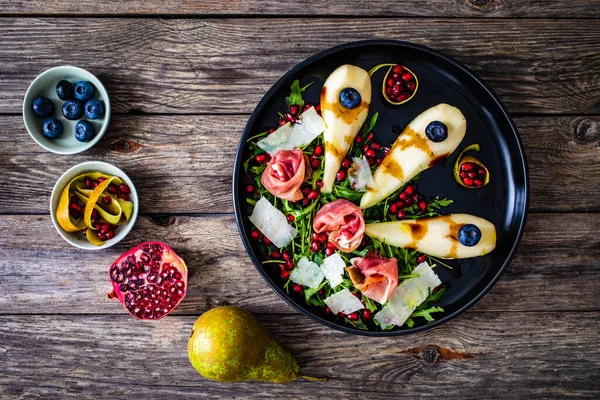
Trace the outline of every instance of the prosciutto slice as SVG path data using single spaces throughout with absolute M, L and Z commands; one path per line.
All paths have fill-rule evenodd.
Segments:
M 355 287 L 365 296 L 381 304 L 385 304 L 388 300 L 398 285 L 398 266 L 396 258 L 389 259 L 381 257 L 374 253 L 370 253 L 365 257 L 358 257 L 350 260 L 352 266 L 348 267 L 347 271 Z
M 298 150 L 278 150 L 269 162 L 261 177 L 261 182 L 266 189 L 272 194 L 280 199 L 294 201 L 301 200 L 303 197 L 300 187 L 307 176 L 312 172 L 302 151 Z
M 344 199 L 340 199 L 327 204 L 320 209 L 315 216 L 313 223 L 313 228 L 315 232 L 320 233 L 324 232 L 328 234 L 328 241 L 332 243 L 342 252 L 353 252 L 360 244 L 363 237 L 365 226 L 362 210 L 352 202 Z

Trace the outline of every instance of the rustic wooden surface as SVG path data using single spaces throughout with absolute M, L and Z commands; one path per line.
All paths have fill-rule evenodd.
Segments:
M 361 398 L 517 398 L 600 397 L 600 308 L 597 301 L 600 256 L 600 1 L 485 0 L 329 1 L 220 0 L 214 1 L 0 1 L 0 247 L 0 398 Z M 327 329 L 295 313 L 261 280 L 244 251 L 232 216 L 231 179 L 233 158 L 243 126 L 259 98 L 282 74 L 305 57 L 333 45 L 368 38 L 394 38 L 429 45 L 464 62 L 493 88 L 512 113 L 525 145 L 531 178 L 531 212 L 520 248 L 503 277 L 483 299 L 463 315 L 442 326 L 420 334 L 382 340 L 349 335 Z M 198 376 L 187 360 L 186 343 L 192 324 L 201 312 L 220 304 L 237 304 L 249 310 L 297 357 L 306 374 L 331 377 L 327 383 L 300 381 L 283 386 L 265 383 L 215 384 Z M 48 211 L 48 197 L 57 177 L 70 166 L 92 158 L 118 164 L 134 179 L 141 198 L 140 217 L 131 234 L 120 244 L 103 252 L 85 252 L 66 245 L 52 226 Z M 20 112 L 25 89 L 39 72 L 60 64 L 74 64 L 91 70 L 107 85 L 114 113 L 109 132 L 95 148 L 76 156 L 56 156 L 35 145 L 24 129 Z M 174 314 L 156 323 L 144 323 L 127 316 L 119 303 L 108 301 L 107 266 L 126 249 L 143 240 L 163 240 L 173 245 L 191 267 L 188 295 Z

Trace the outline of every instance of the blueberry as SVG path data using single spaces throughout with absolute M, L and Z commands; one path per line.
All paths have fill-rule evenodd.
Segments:
M 95 91 L 95 89 L 92 83 L 88 81 L 80 81 L 75 84 L 74 89 L 74 95 L 75 99 L 80 101 L 84 103 L 93 98 Z
M 480 240 L 482 235 L 480 229 L 476 225 L 470 224 L 466 224 L 461 227 L 458 232 L 458 239 L 461 244 L 465 246 L 472 247 L 478 244 Z
M 339 100 L 342 106 L 346 108 L 351 109 L 356 108 L 361 102 L 361 97 L 357 90 L 350 88 L 345 88 L 341 90 L 339 96 Z
M 74 100 L 68 100 L 63 104 L 62 108 L 62 112 L 65 117 L 70 120 L 75 120 L 80 118 L 83 114 L 83 108 L 81 102 Z
M 43 123 L 43 128 L 42 132 L 45 137 L 49 139 L 54 139 L 58 137 L 62 134 L 63 130 L 63 125 L 58 119 L 54 118 L 46 118 Z
M 104 115 L 104 107 L 101 101 L 95 99 L 91 99 L 85 104 L 84 109 L 86 118 L 94 120 L 100 118 Z
M 33 100 L 32 106 L 33 112 L 37 115 L 44 118 L 49 117 L 54 113 L 54 106 L 51 100 L 45 97 L 39 97 Z
M 58 97 L 62 100 L 69 100 L 73 99 L 73 87 L 71 83 L 65 80 L 60 80 L 56 86 L 56 92 Z
M 75 137 L 78 141 L 83 142 L 89 142 L 94 138 L 95 134 L 95 129 L 92 123 L 86 120 L 82 120 L 77 123 L 75 127 Z
M 432 121 L 426 128 L 426 135 L 431 141 L 436 142 L 442 142 L 447 139 L 448 135 L 448 131 L 447 126 L 443 123 L 439 121 Z

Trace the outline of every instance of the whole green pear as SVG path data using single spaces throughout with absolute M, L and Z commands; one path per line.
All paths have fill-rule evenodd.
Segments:
M 282 383 L 293 381 L 299 377 L 300 368 L 294 357 L 279 344 L 250 313 L 238 307 L 232 306 L 222 306 L 210 310 L 201 315 L 195 323 L 188 344 L 188 355 L 193 366 L 201 375 L 211 380 L 222 382 L 232 382 L 254 380 Z

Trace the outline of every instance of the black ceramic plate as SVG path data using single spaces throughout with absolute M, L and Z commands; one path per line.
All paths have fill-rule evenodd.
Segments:
M 377 40 L 351 43 L 321 52 L 303 61 L 283 76 L 264 96 L 249 119 L 239 144 L 234 172 L 233 190 L 236 219 L 242 240 L 256 268 L 270 286 L 286 301 L 303 314 L 329 327 L 351 333 L 376 336 L 393 336 L 421 331 L 442 324 L 469 308 L 493 286 L 509 263 L 521 237 L 525 222 L 528 199 L 528 177 L 524 152 L 515 126 L 501 102 L 485 84 L 469 70 L 455 60 L 423 46 L 402 42 Z M 416 318 L 414 328 L 401 327 L 391 331 L 363 331 L 346 325 L 334 317 L 325 315 L 323 310 L 306 304 L 303 295 L 285 292 L 277 263 L 260 265 L 266 258 L 265 250 L 254 241 L 249 240 L 248 234 L 253 225 L 247 220 L 253 209 L 246 204 L 244 188 L 250 181 L 243 171 L 243 162 L 249 155 L 245 139 L 277 124 L 277 112 L 285 108 L 285 100 L 292 81 L 299 78 L 301 85 L 316 81 L 303 95 L 307 102 L 317 105 L 324 81 L 333 70 L 346 63 L 357 65 L 367 70 L 380 63 L 397 63 L 405 65 L 415 73 L 419 80 L 419 88 L 413 99 L 401 106 L 393 106 L 386 103 L 380 91 L 385 69 L 373 76 L 373 96 L 369 114 L 380 112 L 375 130 L 379 142 L 390 145 L 410 121 L 424 110 L 442 102 L 457 106 L 467 118 L 467 133 L 458 150 L 479 142 L 482 151 L 476 154 L 489 168 L 491 180 L 484 188 L 476 190 L 463 188 L 455 182 L 452 169 L 459 152 L 455 151 L 447 160 L 423 172 L 418 182 L 419 191 L 426 196 L 439 196 L 455 200 L 452 205 L 443 209 L 444 214 L 464 212 L 485 218 L 495 225 L 497 232 L 497 248 L 488 255 L 471 259 L 449 261 L 450 269 L 439 266 L 434 269 L 448 289 L 437 305 L 444 308 L 445 312 L 435 314 L 436 321 L 428 324 L 423 318 Z

